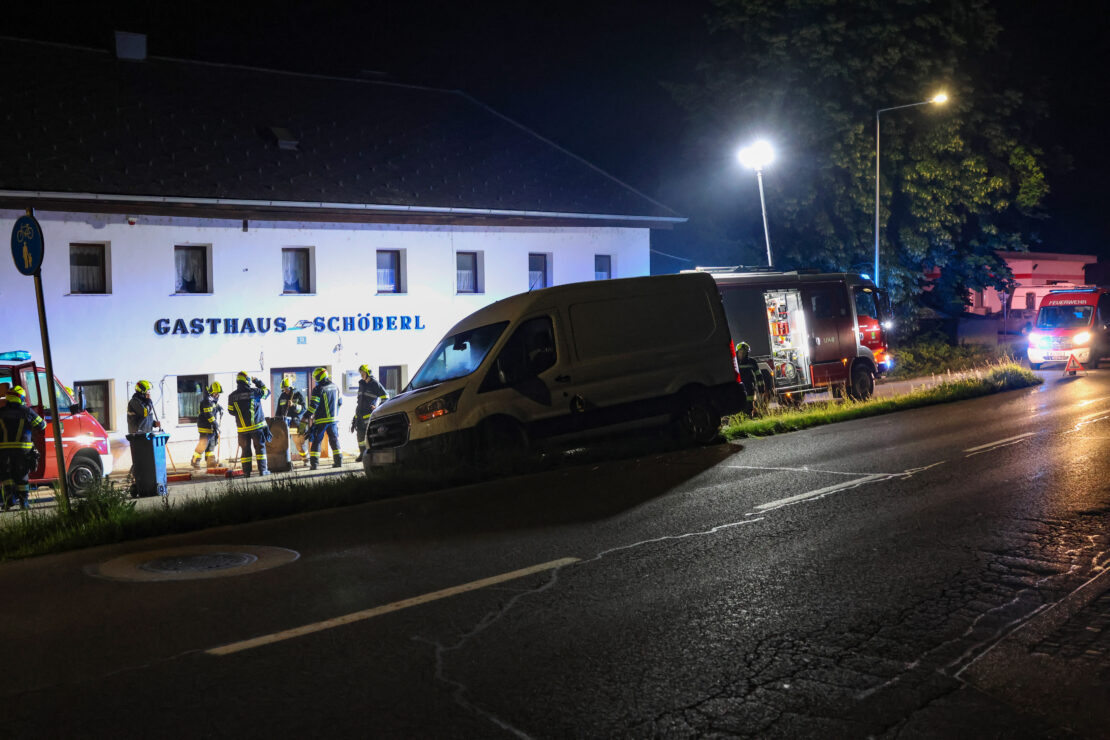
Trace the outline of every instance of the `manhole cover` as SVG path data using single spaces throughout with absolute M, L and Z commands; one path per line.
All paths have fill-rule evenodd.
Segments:
M 140 564 L 139 569 L 156 573 L 189 573 L 219 570 L 242 567 L 250 564 L 258 560 L 257 556 L 249 553 L 225 552 L 218 553 L 163 557 Z
M 112 580 L 148 582 L 203 579 L 236 576 L 262 571 L 292 562 L 299 558 L 299 552 L 283 548 L 267 546 L 217 545 L 201 545 L 135 553 L 85 567 L 85 571 L 91 575 Z

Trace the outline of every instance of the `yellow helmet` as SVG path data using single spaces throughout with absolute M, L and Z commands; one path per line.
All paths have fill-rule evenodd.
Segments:
M 222 393 L 222 386 L 218 381 L 214 381 L 209 388 L 209 393 L 213 395 L 217 395 Z
M 136 383 L 136 387 L 138 391 L 144 393 L 148 392 L 152 389 L 152 385 L 150 381 L 144 380 L 140 380 Z
M 364 364 L 357 368 L 359 372 L 368 376 L 372 376 L 372 370 L 368 365 Z
M 11 403 L 17 403 L 21 404 L 25 403 L 26 395 L 25 389 L 21 386 L 17 385 L 9 389 L 6 396 L 6 400 Z
M 236 377 L 236 382 L 250 383 L 250 377 L 248 373 L 244 371 L 240 371 Z
M 315 380 L 319 382 L 328 379 L 329 375 L 328 371 L 322 367 L 317 367 L 313 372 L 313 376 Z
M 293 388 L 293 382 L 290 377 L 283 377 L 281 384 L 281 388 Z

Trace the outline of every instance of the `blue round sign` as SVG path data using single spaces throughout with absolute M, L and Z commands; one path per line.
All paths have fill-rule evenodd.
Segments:
M 40 223 L 32 216 L 26 215 L 18 218 L 13 228 L 11 239 L 12 256 L 18 271 L 25 275 L 34 275 L 40 268 L 44 254 L 44 240 Z

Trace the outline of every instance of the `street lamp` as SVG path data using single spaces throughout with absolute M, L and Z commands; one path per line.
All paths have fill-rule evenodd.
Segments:
M 756 171 L 759 189 L 762 215 L 765 236 L 768 267 L 772 267 L 773 263 L 770 243 L 762 177 L 762 169 L 774 160 L 774 151 L 768 142 L 760 140 L 738 151 L 738 158 L 742 165 Z
M 944 104 L 948 99 L 946 94 L 942 92 L 928 100 L 915 103 L 879 109 L 876 113 L 876 184 L 875 209 L 874 281 L 877 287 L 880 283 L 879 268 L 880 259 L 879 254 L 880 181 L 879 177 L 880 169 L 880 114 L 884 112 L 930 104 Z

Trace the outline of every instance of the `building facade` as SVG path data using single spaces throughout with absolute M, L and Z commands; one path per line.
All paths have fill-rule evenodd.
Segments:
M 0 44 L 0 58 L 16 80 L 34 80 L 33 88 L 0 90 L 0 104 L 33 99 L 26 120 L 8 117 L 1 140 L 0 229 L 32 207 L 46 237 L 42 279 L 55 370 L 64 384 L 81 389 L 101 423 L 118 438 L 126 431 L 125 408 L 137 379 L 151 380 L 156 410 L 170 436 L 170 456 L 181 465 L 197 439 L 195 420 L 201 389 L 217 380 L 229 392 L 239 370 L 260 377 L 275 391 L 285 376 L 308 396 L 313 367 L 327 367 L 348 400 L 340 418 L 353 417 L 358 366 L 368 364 L 391 392 L 399 391 L 435 344 L 458 319 L 499 298 L 550 285 L 649 274 L 650 232 L 684 219 L 562 149 L 457 92 L 150 58 L 128 37 L 115 53 L 8 40 Z M 5 324 L 0 351 L 24 349 L 42 357 L 33 282 L 9 264 L 0 271 Z M 353 437 L 342 423 L 344 450 L 355 450 Z

